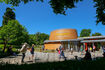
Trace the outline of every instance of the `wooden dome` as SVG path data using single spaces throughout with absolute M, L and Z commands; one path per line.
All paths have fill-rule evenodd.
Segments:
M 55 30 L 51 32 L 49 40 L 64 40 L 73 39 L 77 39 L 77 33 L 76 29 L 58 29 L 60 30 Z

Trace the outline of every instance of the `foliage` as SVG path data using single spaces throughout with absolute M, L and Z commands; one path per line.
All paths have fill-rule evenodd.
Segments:
M 91 29 L 83 29 L 80 34 L 80 37 L 86 37 L 90 36 L 91 32 Z
M 0 31 L 0 39 L 2 39 L 4 44 L 4 46 L 5 48 L 7 44 L 21 45 L 22 43 L 27 42 L 28 42 L 29 37 L 28 39 L 28 33 L 26 29 L 21 25 L 19 23 L 17 20 L 12 20 L 10 21 L 9 21 L 7 25 L 3 26 Z
M 18 5 L 22 2 L 25 4 L 29 2 L 31 2 L 35 0 L 0 0 L 0 2 L 3 2 L 7 4 L 12 4 L 14 6 L 20 6 Z M 43 2 L 43 0 L 37 0 L 35 1 L 40 1 Z
M 97 32 L 94 34 L 91 35 L 93 36 L 101 36 L 102 34 Z
M 11 8 L 6 8 L 6 12 L 4 14 L 3 19 L 2 26 L 7 25 L 8 21 L 11 20 L 15 20 L 15 14 L 12 10 Z
M 93 61 L 84 61 L 72 60 L 60 62 L 53 62 L 41 63 L 27 64 L 18 65 L 16 64 L 1 64 L 0 67 L 1 70 L 8 70 L 6 69 L 11 70 L 44 70 L 42 69 L 47 70 L 104 70 L 105 68 L 105 59 L 97 59 Z
M 64 16 L 67 9 L 71 9 L 75 7 L 75 3 L 80 2 L 78 1 L 83 1 L 81 0 L 50 0 L 50 2 L 49 2 L 51 6 L 53 9 L 54 13 L 59 14 L 64 14 Z
M 49 0 L 49 4 L 50 4 L 52 8 L 54 13 L 57 14 L 61 14 L 66 15 L 65 12 L 69 9 L 75 8 L 77 6 L 75 4 L 81 1 L 84 1 L 82 0 Z M 105 24 L 105 18 L 104 20 L 105 16 L 105 0 L 93 0 L 94 4 L 94 6 L 96 9 L 96 13 L 97 21 L 96 19 L 97 25 L 100 21 L 104 26 Z M 14 6 L 20 6 L 18 5 L 22 2 L 25 4 L 29 2 L 36 1 L 38 2 L 39 1 L 43 2 L 43 0 L 0 0 L 0 2 L 5 2 L 7 4 L 12 4 Z
M 36 34 L 30 34 L 29 37 L 29 44 L 42 45 L 44 44 L 44 41 L 49 39 L 49 35 L 44 33 L 37 32 Z
M 104 20 L 105 16 L 105 0 L 94 0 L 95 4 L 94 8 L 95 6 L 96 8 L 96 12 L 97 16 L 96 14 L 97 20 L 97 22 L 96 20 L 97 24 L 100 22 L 104 25 L 105 25 L 105 18 Z
M 35 44 L 35 35 L 33 34 L 29 34 L 29 41 L 28 42 L 30 45 Z

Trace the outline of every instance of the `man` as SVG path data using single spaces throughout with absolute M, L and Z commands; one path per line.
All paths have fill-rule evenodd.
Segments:
M 91 55 L 90 51 L 89 53 L 87 49 L 84 59 L 85 60 L 92 60 Z
M 21 62 L 23 63 L 24 62 L 25 54 L 27 50 L 27 43 L 25 43 L 22 45 L 22 49 L 21 47 L 20 52 L 22 52 L 22 58 Z

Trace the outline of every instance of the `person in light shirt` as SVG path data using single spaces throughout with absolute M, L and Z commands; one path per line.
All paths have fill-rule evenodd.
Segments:
M 25 54 L 27 50 L 27 45 L 29 44 L 25 43 L 21 46 L 23 47 L 20 49 L 21 54 L 22 52 L 22 57 L 21 62 L 23 63 L 24 62 Z

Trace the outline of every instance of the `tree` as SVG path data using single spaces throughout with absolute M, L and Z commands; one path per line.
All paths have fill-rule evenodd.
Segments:
M 40 36 L 40 45 L 44 44 L 44 41 L 49 39 L 49 35 L 44 33 L 41 33 Z
M 11 20 L 15 20 L 15 14 L 11 8 L 6 8 L 6 12 L 5 12 L 3 17 L 2 26 L 7 25 L 8 21 Z
M 0 39 L 2 39 L 4 44 L 3 52 L 4 52 L 7 45 L 8 44 L 16 45 L 20 45 L 25 42 L 28 42 L 28 33 L 26 29 L 21 25 L 19 23 L 17 20 L 10 20 L 12 21 L 8 21 L 8 24 L 2 27 L 0 31 Z
M 93 34 L 91 35 L 93 36 L 101 36 L 102 34 L 97 32 Z
M 93 7 L 96 7 L 96 12 L 97 16 L 96 14 L 97 19 L 97 21 L 96 19 L 97 25 L 100 21 L 104 26 L 105 24 L 105 0 L 92 0 L 95 2 L 95 6 Z
M 41 45 L 44 44 L 44 41 L 49 39 L 49 35 L 44 33 L 37 32 L 35 35 L 35 42 L 36 40 L 35 44 L 37 45 Z
M 83 29 L 80 34 L 80 37 L 86 37 L 90 36 L 91 32 L 91 29 Z
M 30 45 L 35 44 L 36 40 L 35 42 L 35 34 L 29 34 L 29 41 L 28 42 Z
M 37 32 L 36 34 L 30 34 L 29 37 L 29 44 L 32 45 L 30 44 L 35 44 L 36 46 L 41 45 L 43 45 L 45 40 L 48 40 L 49 39 L 49 35 L 44 33 Z
M 66 13 L 65 12 L 69 9 L 75 8 L 76 7 L 76 3 L 81 2 L 79 1 L 84 1 L 82 0 L 49 0 L 49 4 L 50 4 L 52 8 L 54 13 L 57 14 L 61 14 L 66 15 Z M 105 16 L 105 0 L 93 0 L 94 3 L 94 7 L 96 7 L 96 13 L 97 21 L 96 19 L 97 25 L 100 21 L 104 26 L 105 24 L 105 18 L 104 20 Z M 12 4 L 14 6 L 20 6 L 18 5 L 22 2 L 25 4 L 31 1 L 38 1 L 36 2 L 41 1 L 42 2 L 45 0 L 0 0 L 0 2 L 5 2 L 7 4 Z

